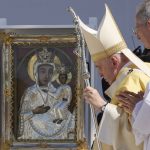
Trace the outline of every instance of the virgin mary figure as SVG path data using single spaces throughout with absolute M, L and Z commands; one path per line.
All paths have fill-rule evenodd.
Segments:
M 59 61 L 58 57 L 54 55 L 54 53 L 47 50 L 47 48 L 43 48 L 43 50 L 39 52 L 30 59 L 28 65 L 28 73 L 31 79 L 35 81 L 35 84 L 30 87 L 28 87 L 21 98 L 19 116 L 20 120 L 19 121 L 19 130 L 18 139 L 20 140 L 35 139 L 33 140 L 52 139 L 67 139 L 68 137 L 69 132 L 71 132 L 74 128 L 74 117 L 75 116 L 68 112 L 68 116 L 67 120 L 63 120 L 59 123 L 55 122 L 56 118 L 56 111 L 55 107 L 59 101 L 56 94 L 57 93 L 57 89 L 53 86 L 52 81 L 53 81 L 55 76 L 56 76 L 55 60 Z

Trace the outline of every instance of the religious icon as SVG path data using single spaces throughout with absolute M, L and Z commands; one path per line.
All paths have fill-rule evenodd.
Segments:
M 64 65 L 62 66 L 56 66 L 54 59 L 60 59 L 51 51 L 49 51 L 44 47 L 42 51 L 38 52 L 37 55 L 32 56 L 31 60 L 29 60 L 28 67 L 28 73 L 30 77 L 35 83 L 31 86 L 27 88 L 23 95 L 21 99 L 20 106 L 20 116 L 18 140 L 23 139 L 21 140 L 30 139 L 62 139 L 75 138 L 73 137 L 68 137 L 70 132 L 74 131 L 75 125 L 75 116 L 74 112 L 72 113 L 67 109 L 71 101 L 72 97 L 72 91 L 70 86 L 66 84 L 68 79 L 68 74 Z M 54 81 L 54 77 L 55 71 L 58 75 L 58 80 L 60 84 L 57 88 L 51 83 Z
M 53 51 L 48 51 L 46 47 L 43 47 L 42 51 L 38 51 L 36 55 L 33 55 L 29 61 L 28 66 L 28 73 L 30 77 L 35 83 L 29 87 L 25 91 L 22 97 L 20 102 L 19 121 L 19 131 L 18 138 L 19 140 L 34 139 L 69 139 L 75 137 L 68 137 L 70 132 L 74 131 L 75 127 L 75 116 L 74 112 L 72 113 L 67 109 L 71 101 L 72 97 L 72 91 L 70 86 L 66 84 L 68 80 L 68 74 L 64 65 L 62 67 L 60 61 Z M 53 83 L 56 77 L 59 83 L 58 87 L 54 87 Z M 59 61 L 60 65 L 56 64 L 54 59 L 58 59 L 56 60 Z
M 81 100 L 82 96 L 81 91 L 83 87 L 81 76 L 81 67 L 82 62 L 80 56 L 75 54 L 74 52 L 77 48 L 76 36 L 74 34 L 70 35 L 49 35 L 45 38 L 38 35 L 22 35 L 13 35 L 13 38 L 10 37 L 8 41 L 3 40 L 2 63 L 2 74 L 3 80 L 2 89 L 3 93 L 1 103 L 1 111 L 3 112 L 1 115 L 2 120 L 1 125 L 2 129 L 0 149 L 6 149 L 23 150 L 35 148 L 35 149 L 39 150 L 44 147 L 53 150 L 59 149 L 66 150 L 74 150 L 79 146 L 78 141 L 84 140 L 83 132 L 84 124 L 84 106 Z

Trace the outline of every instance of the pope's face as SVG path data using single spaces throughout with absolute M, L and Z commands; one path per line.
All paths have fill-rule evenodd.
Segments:
M 46 64 L 42 64 L 44 65 L 40 65 L 38 68 L 38 76 L 39 86 L 48 86 L 48 84 L 51 80 L 53 73 L 53 66 Z
M 136 34 L 137 38 L 144 44 L 144 47 L 149 49 L 150 47 L 150 26 L 149 28 L 150 25 L 147 23 L 143 23 L 141 19 L 137 17 L 136 18 L 136 28 L 135 26 Z
M 96 68 L 97 68 L 101 77 L 103 77 L 111 86 L 112 83 L 115 79 L 117 74 L 116 70 L 113 65 L 111 59 L 106 58 L 106 59 L 101 60 L 96 62 L 95 65 L 96 63 Z

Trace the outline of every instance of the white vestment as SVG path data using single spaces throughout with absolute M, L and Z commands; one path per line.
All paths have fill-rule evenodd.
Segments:
M 32 86 L 28 88 L 22 97 L 21 101 L 20 118 L 19 130 L 20 132 L 18 138 L 19 139 L 64 139 L 68 138 L 68 133 L 74 129 L 75 125 L 75 120 L 74 115 L 69 112 L 71 111 L 66 111 L 66 113 L 67 117 L 59 124 L 55 123 L 54 120 L 58 118 L 56 118 L 55 106 L 60 102 L 52 95 L 55 95 L 56 91 L 52 84 L 47 88 L 48 92 L 45 92 L 35 84 L 35 85 Z M 34 114 L 33 115 L 32 110 L 42 105 L 47 106 L 51 107 L 50 108 L 46 113 L 40 114 Z
M 60 118 L 65 119 L 67 117 L 67 113 L 68 107 L 71 101 L 72 97 L 72 91 L 70 86 L 66 84 L 62 85 L 60 85 L 57 89 L 56 94 L 53 96 L 57 97 L 55 98 L 58 99 L 58 103 L 54 106 L 56 111 L 57 116 L 56 117 L 56 118 Z
M 133 116 L 132 124 L 133 130 L 135 136 L 136 144 L 138 145 L 144 141 L 144 150 L 150 150 L 150 82 L 147 86 L 147 88 L 144 95 L 144 99 L 136 104 L 136 108 L 135 106 L 134 110 L 132 114 Z

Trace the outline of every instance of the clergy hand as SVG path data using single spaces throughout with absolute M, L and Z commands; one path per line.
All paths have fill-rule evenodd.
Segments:
M 33 114 L 42 114 L 47 112 L 50 108 L 50 106 L 45 106 L 44 105 L 36 107 L 33 111 L 32 109 Z
M 94 106 L 92 107 L 94 107 L 96 111 L 101 111 L 102 106 L 106 104 L 106 103 L 100 95 L 97 90 L 91 87 L 86 87 L 83 92 L 83 96 L 86 102 L 92 105 Z
M 143 99 L 143 97 L 144 93 L 141 91 L 136 94 L 137 93 L 126 91 L 122 92 L 120 92 L 118 96 L 117 94 L 117 99 L 118 97 L 120 104 L 121 102 L 121 107 L 123 107 L 127 112 L 132 113 L 136 104 L 141 100 Z

